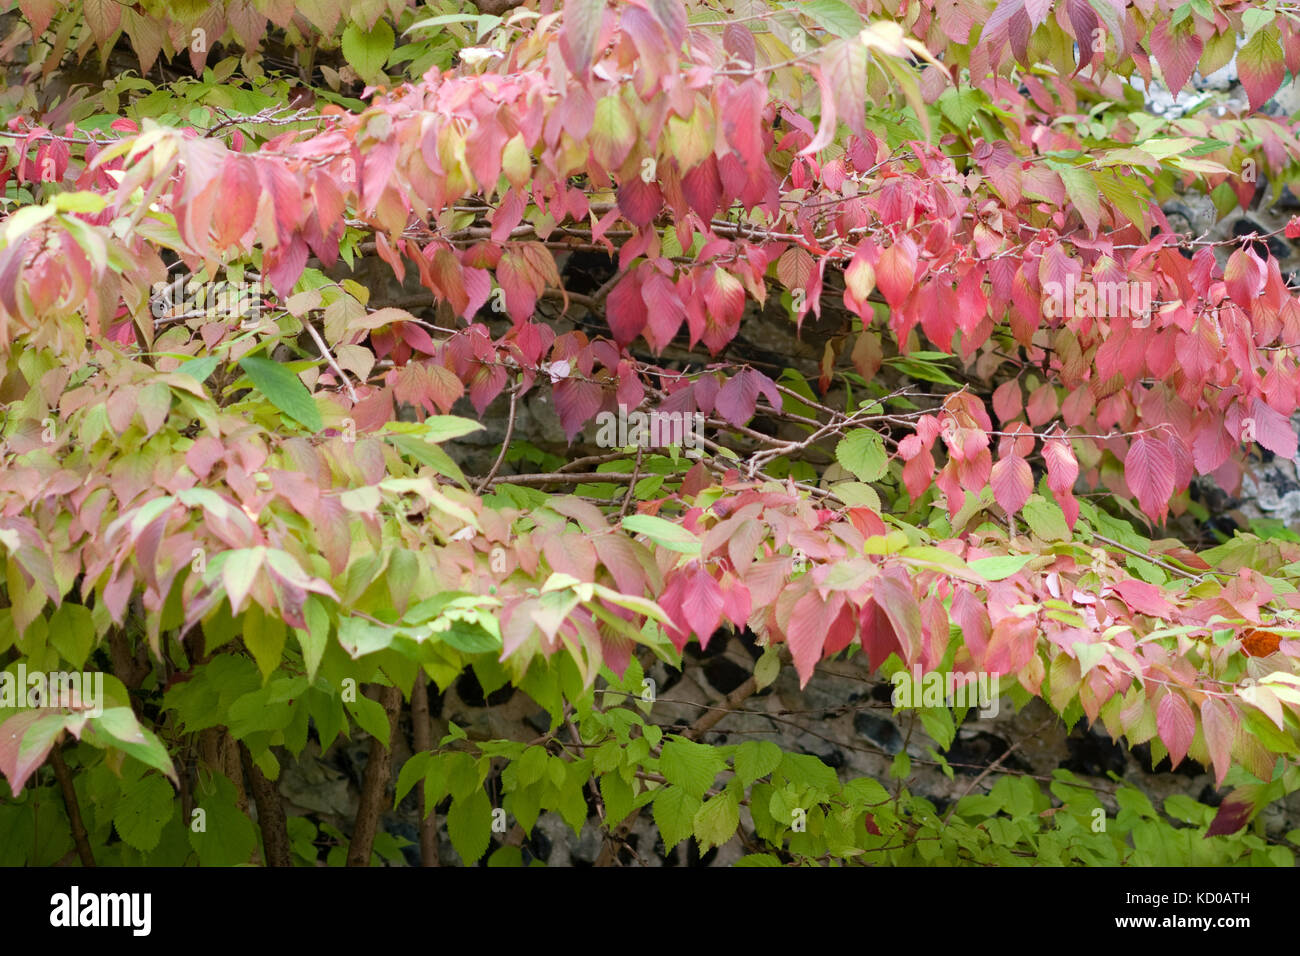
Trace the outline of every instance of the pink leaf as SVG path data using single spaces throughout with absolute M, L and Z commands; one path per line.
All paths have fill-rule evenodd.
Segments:
M 1020 385 L 1018 380 L 1013 379 L 1004 383 L 995 390 L 992 397 L 994 411 L 998 418 L 1000 423 L 1004 424 L 1018 416 L 1022 410 L 1023 403 Z
M 584 79 L 594 59 L 605 8 L 604 0 L 568 0 L 563 7 L 559 46 L 566 64 L 574 75 Z
M 1235 733 L 1236 722 L 1228 705 L 1215 696 L 1206 696 L 1201 705 L 1201 718 L 1208 750 L 1215 770 L 1216 786 L 1221 786 L 1224 778 L 1231 765 L 1231 748 Z
M 1169 689 L 1157 706 L 1157 728 L 1161 739 L 1167 747 L 1172 764 L 1175 768 L 1185 756 L 1194 736 L 1196 727 L 1195 717 L 1187 700 L 1177 691 Z
M 1179 26 L 1171 26 L 1168 20 L 1156 18 L 1151 30 L 1150 47 L 1162 70 L 1166 87 L 1176 95 L 1186 83 L 1195 69 L 1203 51 L 1203 41 L 1195 31 L 1193 21 L 1189 18 Z
M 1297 456 L 1297 436 L 1288 419 L 1260 399 L 1256 397 L 1253 402 L 1251 419 L 1253 419 L 1255 437 L 1259 444 L 1280 457 L 1292 460 Z
M 876 283 L 889 305 L 895 309 L 900 308 L 910 293 L 915 281 L 916 255 L 915 245 L 905 236 L 883 252 L 876 267 Z
M 1163 520 L 1167 512 L 1169 499 L 1174 494 L 1174 462 L 1172 453 L 1164 442 L 1145 436 L 1139 436 L 1132 441 L 1125 463 L 1125 480 L 1145 514 L 1153 520 Z
M 606 299 L 606 317 L 615 341 L 625 346 L 632 342 L 642 331 L 646 325 L 648 316 L 646 305 L 642 294 L 643 290 L 639 271 L 627 275 L 615 286 Z
M 706 646 L 720 622 L 724 604 L 722 593 L 717 581 L 706 571 L 698 567 L 692 572 L 687 572 L 684 577 L 681 599 L 681 612 L 686 622 L 698 637 L 702 648 Z
M 842 593 L 835 593 L 830 600 L 824 599 L 814 590 L 805 594 L 795 602 L 791 613 L 787 639 L 796 670 L 799 675 L 801 688 L 807 684 L 822 653 L 824 642 L 844 600 Z
M 991 480 L 995 500 L 1010 516 L 1021 509 L 1033 490 L 1032 471 L 1026 459 L 1016 456 L 1002 458 L 992 467 Z

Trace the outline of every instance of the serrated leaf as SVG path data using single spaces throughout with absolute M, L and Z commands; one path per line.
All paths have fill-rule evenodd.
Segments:
M 690 793 L 700 798 L 709 789 L 717 775 L 725 768 L 725 762 L 714 747 L 686 740 L 676 739 L 665 743 L 660 758 L 660 771 L 670 783 L 681 787 Z
M 738 800 L 736 794 L 729 790 L 712 798 L 703 804 L 693 816 L 693 830 L 702 853 L 713 847 L 722 845 L 734 836 L 739 824 Z
M 738 748 L 734 758 L 734 766 L 736 774 L 744 786 L 748 787 L 758 779 L 769 774 L 781 764 L 782 752 L 778 746 L 768 741 L 747 741 Z
M 694 818 L 701 806 L 701 800 L 680 786 L 666 786 L 656 793 L 653 805 L 653 816 L 666 850 L 670 851 L 692 834 L 694 826 Z
M 163 829 L 178 807 L 172 786 L 161 776 L 147 775 L 127 788 L 116 807 L 113 818 L 114 828 L 123 841 L 136 849 L 146 853 L 156 849 Z
M 862 482 L 876 481 L 884 476 L 888 467 L 888 459 L 881 436 L 871 429 L 859 429 L 851 432 L 837 444 L 835 452 L 837 461 Z
M 447 815 L 448 833 L 453 846 L 465 865 L 473 865 L 483 856 L 488 847 L 491 835 L 492 807 L 486 792 L 477 787 L 470 795 L 453 800 Z

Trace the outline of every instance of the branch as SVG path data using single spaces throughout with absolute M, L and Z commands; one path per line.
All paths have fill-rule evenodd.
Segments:
M 69 819 L 76 848 L 83 867 L 94 868 L 96 864 L 81 815 L 72 777 L 61 755 L 62 741 L 58 741 L 50 752 L 50 760 L 57 779 Z
M 278 788 L 262 771 L 253 760 L 247 747 L 242 741 L 238 744 L 244 770 L 250 781 L 257 810 L 258 824 L 262 834 L 267 867 L 287 868 L 293 866 L 285 812 Z
M 390 776 L 392 756 L 391 747 L 385 747 L 378 738 L 373 738 L 364 774 L 362 791 L 345 865 L 352 867 L 369 866 L 374 841 L 385 802 L 385 793 Z M 391 743 L 395 736 L 402 695 L 400 689 L 394 686 L 380 687 L 378 699 L 388 716 Z
M 572 473 L 530 474 L 490 477 L 490 484 L 503 483 L 526 485 L 541 485 L 552 483 L 577 484 L 581 483 L 608 482 L 622 483 L 632 481 L 640 477 L 633 473 L 587 473 Z
M 432 737 L 427 682 L 427 677 L 419 670 L 412 694 L 411 703 L 413 745 L 416 753 L 432 751 Z M 437 837 L 437 810 L 435 806 L 427 816 L 421 816 L 419 826 L 419 839 L 421 851 L 421 864 L 425 867 L 436 867 L 440 865 Z M 422 812 L 425 805 L 425 782 L 422 778 L 417 784 L 417 798 Z
M 358 397 L 351 383 L 335 359 L 322 337 L 309 320 L 306 320 L 302 323 L 313 339 L 319 350 L 322 357 L 327 363 L 333 372 L 338 376 L 350 399 L 354 404 L 358 402 Z
M 502 442 L 500 453 L 488 473 L 477 487 L 476 493 L 481 496 L 486 488 L 492 483 L 505 458 L 515 425 L 518 394 L 517 388 L 511 388 L 506 432 Z

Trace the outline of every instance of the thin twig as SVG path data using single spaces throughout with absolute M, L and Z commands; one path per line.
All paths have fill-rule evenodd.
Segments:
M 508 417 L 506 431 L 502 443 L 500 452 L 490 470 L 477 487 L 476 494 L 482 495 L 486 488 L 492 484 L 499 469 L 504 461 L 513 432 L 515 423 L 518 395 L 518 390 L 517 386 L 511 389 L 510 394 Z
M 320 352 L 322 357 L 338 377 L 345 388 L 350 399 L 354 404 L 358 402 L 358 397 L 351 383 L 335 359 L 322 337 L 313 326 L 310 321 L 304 321 L 303 325 L 312 337 Z

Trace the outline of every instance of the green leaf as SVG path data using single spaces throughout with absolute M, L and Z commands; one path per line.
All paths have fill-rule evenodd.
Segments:
M 736 775 L 745 787 L 749 787 L 758 779 L 774 771 L 781 764 L 782 752 L 777 745 L 767 741 L 748 741 L 740 745 L 734 757 L 734 764 Z
M 604 774 L 600 779 L 600 789 L 606 812 L 606 824 L 610 827 L 618 825 L 629 815 L 634 807 L 634 796 L 629 783 L 617 772 Z
M 107 708 L 100 717 L 88 719 L 90 726 L 112 738 L 114 745 L 149 766 L 159 770 L 175 781 L 176 775 L 165 747 L 153 733 L 141 727 L 130 707 Z
M 653 810 L 654 820 L 662 838 L 665 850 L 670 851 L 692 834 L 694 827 L 694 818 L 701 806 L 700 799 L 681 787 L 669 786 L 658 791 L 654 799 Z
M 842 501 L 850 507 L 865 507 L 877 512 L 882 511 L 882 505 L 878 493 L 871 485 L 862 482 L 852 481 L 840 481 L 831 486 L 831 491 Z
M 939 749 L 945 751 L 951 747 L 955 737 L 956 729 L 951 711 L 944 707 L 926 707 L 918 711 L 922 725 L 929 736 L 939 745 Z
M 217 356 L 204 356 L 185 361 L 175 369 L 177 373 L 189 375 L 199 382 L 205 382 L 218 366 L 220 361 Z
M 774 645 L 768 645 L 754 667 L 754 676 L 756 683 L 756 687 L 760 690 L 770 685 L 778 676 L 780 669 L 780 660 L 779 649 Z
M 714 747 L 682 739 L 673 739 L 664 745 L 660 758 L 660 771 L 671 784 L 680 786 L 697 797 L 702 797 L 712 784 L 718 773 L 725 769 L 725 761 Z
M 243 640 L 246 646 L 256 662 L 265 682 L 279 665 L 285 644 L 286 634 L 286 627 L 284 622 L 279 616 L 265 614 L 258 605 L 253 605 L 244 616 Z
M 370 31 L 364 31 L 354 23 L 348 26 L 341 37 L 341 47 L 345 59 L 367 83 L 373 84 L 383 79 L 383 69 L 394 48 L 395 37 L 392 28 L 381 18 Z
M 390 727 L 387 714 L 383 706 L 376 701 L 364 695 L 358 695 L 356 701 L 344 701 L 345 706 L 355 721 L 364 731 L 380 741 L 386 749 L 390 744 Z
M 157 847 L 163 828 L 171 818 L 178 805 L 172 786 L 161 776 L 147 775 L 127 788 L 116 808 L 113 818 L 114 827 L 123 841 L 142 852 L 150 852 Z
M 83 606 L 71 603 L 63 603 L 51 616 L 49 622 L 49 641 L 59 654 L 75 668 L 82 668 L 94 643 L 95 637 L 94 623 L 90 610 Z
M 644 534 L 662 547 L 685 554 L 698 554 L 701 546 L 695 535 L 678 525 L 657 516 L 638 514 L 623 518 L 622 523 L 623 528 L 635 534 Z
M 430 764 L 437 756 L 431 752 L 423 751 L 414 754 L 403 763 L 395 788 L 394 809 L 419 781 L 423 779 L 430 768 Z
M 53 197 L 53 207 L 60 212 L 67 212 L 92 214 L 101 212 L 107 205 L 107 197 L 87 190 L 74 192 L 62 193 Z
M 1072 536 L 1060 507 L 1039 495 L 1031 495 L 1022 508 L 1022 515 L 1034 535 L 1047 541 L 1070 541 Z
M 736 861 L 732 866 L 737 867 L 751 868 L 754 867 L 778 867 L 782 866 L 780 860 L 775 856 L 771 854 L 749 854 Z
M 968 566 L 987 580 L 996 582 L 1004 579 L 1016 573 L 1035 557 L 1034 555 L 1002 555 L 975 559 L 968 562 Z
M 696 812 L 693 818 L 693 830 L 698 842 L 701 853 L 714 846 L 721 846 L 733 837 L 739 824 L 738 795 L 730 790 L 720 794 L 704 803 Z
M 324 427 L 320 414 L 310 393 L 297 376 L 278 362 L 254 356 L 246 356 L 238 362 L 240 366 L 252 381 L 255 387 L 277 408 L 286 415 L 312 431 L 320 431 Z
M 461 437 L 474 432 L 483 430 L 484 426 L 479 422 L 461 417 L 448 415 L 430 417 L 423 422 L 419 434 L 427 441 L 438 443 Z
M 492 818 L 492 807 L 487 795 L 481 788 L 476 788 L 470 795 L 453 800 L 447 816 L 448 833 L 453 846 L 465 865 L 474 865 L 483 855 L 489 846 Z
M 258 843 L 255 827 L 247 815 L 240 811 L 236 803 L 234 785 L 222 774 L 213 774 L 196 788 L 195 797 L 196 808 L 203 811 L 202 815 L 183 822 L 189 830 L 189 842 L 197 854 L 201 865 L 229 867 L 248 863 Z M 203 830 L 195 830 L 201 822 Z
M 502 648 L 502 641 L 480 626 L 468 624 L 461 621 L 452 621 L 450 627 L 443 631 L 432 632 L 430 639 L 442 641 L 468 654 L 499 652 Z
M 839 790 L 839 783 L 836 771 L 815 755 L 783 752 L 779 770 L 791 783 L 803 787 L 809 787 L 818 792 L 821 797 L 828 797 Z
M 837 36 L 846 38 L 856 36 L 866 25 L 865 19 L 843 0 L 809 0 L 809 2 L 785 3 L 785 8 L 795 10 L 810 17 L 824 29 Z
M 300 644 L 309 679 L 314 680 L 329 638 L 330 625 L 328 613 L 318 597 L 310 594 L 303 605 L 303 617 L 307 627 L 306 631 L 295 628 L 295 634 Z
M 837 444 L 835 453 L 837 461 L 847 470 L 854 474 L 860 481 L 867 482 L 879 480 L 887 473 L 888 459 L 881 436 L 871 429 L 859 429 L 851 432 Z

